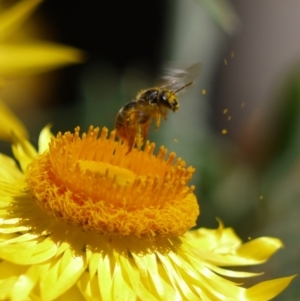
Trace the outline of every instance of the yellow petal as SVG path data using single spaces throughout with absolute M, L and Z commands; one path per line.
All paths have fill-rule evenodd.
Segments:
M 111 297 L 109 296 L 105 299 L 102 298 L 100 294 L 97 276 L 91 277 L 88 272 L 84 272 L 80 278 L 77 282 L 77 285 L 81 293 L 84 297 L 86 301 L 100 301 L 98 300 L 104 301 L 108 301 L 106 300 L 112 301 Z
M 18 253 L 17 249 L 21 249 L 20 250 L 19 252 L 21 252 L 24 246 L 21 246 L 21 243 L 27 243 L 39 237 L 39 234 L 37 234 L 25 233 L 13 238 L 5 240 L 5 241 L 1 243 L 1 247 L 5 245 L 5 250 L 0 249 L 0 254 L 2 254 L 9 253 L 8 248 L 10 247 L 13 249 L 10 251 L 14 250 Z M 17 248 L 16 250 L 14 249 L 13 248 Z
M 176 288 L 173 287 L 159 275 L 158 268 L 157 263 L 158 265 L 157 259 L 155 254 L 148 254 L 144 256 L 139 256 L 133 253 L 133 257 L 141 275 L 141 285 L 149 291 L 159 300 L 179 300 L 180 296 Z
M 91 277 L 94 277 L 96 274 L 98 267 L 98 263 L 101 259 L 101 255 L 98 253 L 94 253 L 89 250 L 87 250 L 87 257 L 90 257 L 88 261 L 89 261 L 89 273 Z
M 219 266 L 234 266 L 251 265 L 263 263 L 280 248 L 283 246 L 279 239 L 268 237 L 262 237 L 247 242 L 243 244 L 232 228 L 223 228 L 223 224 L 219 220 L 219 228 L 215 230 L 203 228 L 196 230 L 187 232 L 184 239 L 189 245 L 193 247 L 193 251 L 197 256 L 200 255 L 202 259 Z
M 138 271 L 135 267 L 135 264 L 132 258 L 121 256 L 120 255 L 119 259 L 122 266 L 126 274 L 126 275 L 123 276 L 127 279 L 131 286 L 134 292 L 137 292 L 139 288 L 140 282 L 140 276 Z
M 0 77 L 16 77 L 30 75 L 47 71 L 70 64 L 79 63 L 84 60 L 83 52 L 74 48 L 52 43 L 42 42 L 32 42 L 30 43 L 14 44 L 10 45 L 6 44 L 1 45 L 0 60 Z
M 225 229 L 222 221 L 218 219 L 219 225 L 218 229 L 208 229 L 203 227 L 196 230 L 188 231 L 185 235 L 186 238 L 188 238 L 189 244 L 194 246 L 196 248 L 202 249 L 213 250 L 221 253 L 225 253 L 233 249 L 238 246 L 242 243 L 241 239 L 237 236 L 233 229 L 229 227 Z
M 33 265 L 28 268 L 26 272 L 22 273 L 18 278 L 15 284 L 10 293 L 11 297 L 11 300 L 18 301 L 23 301 L 25 298 L 25 296 L 29 295 L 31 291 L 38 281 L 39 275 L 37 267 Z
M 13 33 L 31 14 L 42 1 L 43 0 L 26 0 L 24 1 L 19 1 L 13 6 L 9 9 L 5 10 L 0 16 L 0 41 L 4 40 L 7 37 Z
M 77 301 L 88 301 L 88 299 L 85 299 L 81 293 L 77 286 L 72 286 L 70 289 L 63 294 L 54 300 L 57 301 L 64 301 L 68 300 Z M 97 301 L 100 299 L 94 299 Z
M 187 255 L 189 260 L 192 264 L 196 270 L 200 270 L 201 266 L 205 265 L 207 267 L 211 270 L 220 275 L 233 278 L 243 278 L 259 276 L 260 275 L 264 273 L 255 273 L 251 272 L 237 271 L 226 269 L 221 268 L 213 264 L 211 264 L 207 261 L 204 262 L 192 253 L 190 254 L 185 254 Z
M 0 264 L 0 300 L 11 300 L 10 296 L 9 298 L 11 292 L 15 285 L 18 279 L 21 274 L 25 273 L 28 268 L 28 267 L 24 266 L 16 265 L 6 261 L 2 261 Z
M 0 221 L 0 233 L 4 233 L 4 234 L 20 232 L 24 231 L 28 231 L 28 227 L 24 226 L 12 227 L 5 228 L 1 223 L 1 218 Z
M 124 301 L 131 300 L 135 300 L 136 294 L 132 289 L 130 285 L 127 277 L 124 277 L 124 272 L 117 257 L 116 258 L 116 262 L 113 274 L 113 283 L 112 290 L 113 298 L 116 300 Z
M 101 297 L 101 300 L 106 301 L 110 301 L 111 290 L 112 284 L 112 276 L 111 278 L 112 273 L 111 269 L 112 269 L 111 265 L 110 258 L 108 255 L 104 255 L 103 259 L 99 261 L 98 266 L 98 280 Z
M 40 154 L 47 150 L 49 147 L 48 143 L 49 144 L 51 137 L 54 137 L 50 130 L 51 126 L 49 123 L 47 126 L 43 128 L 39 136 L 38 145 L 38 153 L 40 153 Z
M 262 237 L 255 239 L 241 245 L 237 250 L 236 254 L 241 257 L 248 258 L 250 264 L 250 260 L 254 264 L 256 264 L 264 262 L 275 252 L 280 248 L 284 247 L 283 246 L 282 242 L 278 239 L 277 238 L 265 237 Z
M 12 238 L 1 243 L 0 253 L 0 257 L 5 260 L 18 264 L 23 265 L 35 264 L 43 262 L 55 256 L 57 249 L 57 247 L 55 243 L 49 239 L 46 239 L 41 242 L 37 243 L 35 240 L 31 241 L 27 241 L 16 243 L 12 243 L 19 241 L 15 238 Z M 27 238 L 26 236 L 33 236 L 29 234 L 27 235 L 22 235 L 18 237 L 24 237 L 23 239 Z M 7 244 L 8 240 L 12 244 Z
M 41 280 L 40 285 L 42 300 L 52 300 L 59 296 L 65 292 L 74 285 L 86 268 L 84 260 L 81 256 L 77 256 L 73 254 L 68 248 L 63 254 L 61 258 L 57 258 L 56 260 L 52 259 L 51 266 L 47 272 L 43 275 Z
M 198 301 L 200 297 L 196 295 L 191 289 L 186 281 L 182 278 L 180 273 L 177 273 L 177 271 L 174 267 L 169 257 L 158 253 L 157 255 L 164 267 L 171 282 L 173 287 L 177 287 L 177 289 L 180 289 L 185 296 L 186 296 L 187 300 L 194 301 Z
M 288 286 L 295 276 L 289 276 L 291 277 L 286 277 L 265 281 L 257 284 L 253 286 L 245 291 L 245 300 L 258 301 L 266 301 L 271 299 L 276 296 Z
M 19 137 L 27 138 L 28 136 L 27 130 L 20 120 L 16 117 L 2 101 L 0 101 L 0 139 L 5 140 L 12 141 L 12 133 L 14 133 Z M 1 63 L 0 65 L 0 74 L 1 72 Z

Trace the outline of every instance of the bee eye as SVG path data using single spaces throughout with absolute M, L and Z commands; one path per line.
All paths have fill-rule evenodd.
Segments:
M 164 93 L 162 93 L 161 98 L 163 102 L 168 102 L 168 98 L 166 94 Z

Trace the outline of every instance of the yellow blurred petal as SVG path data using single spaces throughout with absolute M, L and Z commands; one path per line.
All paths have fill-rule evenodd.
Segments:
M 258 301 L 266 301 L 271 299 L 276 296 L 288 286 L 295 276 L 289 276 L 291 277 L 286 277 L 265 281 L 257 284 L 253 286 L 245 291 L 245 300 Z
M 219 244 L 218 248 L 218 252 L 228 252 L 232 249 L 237 247 L 238 246 L 242 243 L 242 240 L 238 237 L 233 228 L 229 227 L 225 228 L 222 228 L 222 233 Z
M 25 172 L 28 165 L 28 164 L 32 162 L 33 158 L 37 155 L 37 151 L 35 149 L 28 140 L 24 139 L 20 139 L 19 137 L 13 135 L 14 144 L 12 145 L 12 149 L 14 156 L 19 163 L 22 171 Z
M 43 72 L 52 70 L 56 68 L 71 64 L 83 62 L 84 57 L 83 52 L 78 49 L 53 43 L 43 42 L 32 42 L 30 43 L 14 44 L 10 45 L 6 44 L 1 45 L 0 60 L 0 77 L 8 77 L 25 76 Z
M 0 16 L 0 41 L 4 40 L 7 37 L 13 33 L 31 14 L 42 1 L 43 0 L 26 0 L 22 1 L 18 1 L 15 5 L 1 13 Z
M 22 123 L 10 110 L 1 100 L 0 102 L 0 139 L 5 140 L 12 141 L 12 133 L 14 133 L 19 137 L 26 138 L 29 136 L 25 127 Z M 0 52 L 0 61 L 1 59 L 1 50 Z M 1 72 L 1 63 L 0 65 L 0 74 Z
M 10 200 L 8 203 L 11 203 L 12 199 L 11 198 L 16 196 L 20 196 L 22 194 L 21 191 L 24 187 L 25 182 L 24 184 L 23 180 L 21 183 L 15 182 L 11 183 L 3 182 L 0 179 L 0 191 L 1 201 L 5 201 L 3 202 L 7 203 L 7 196 Z
M 0 154 L 0 178 L 3 182 L 4 179 L 6 182 L 13 182 L 17 180 L 24 178 L 24 176 L 20 171 L 15 161 L 11 158 L 2 154 Z M 0 186 L 1 188 L 1 183 Z
M 49 144 L 51 137 L 54 137 L 50 130 L 51 126 L 49 123 L 47 126 L 43 128 L 39 136 L 38 145 L 38 153 L 40 153 L 40 154 L 47 150 L 49 147 L 48 143 Z

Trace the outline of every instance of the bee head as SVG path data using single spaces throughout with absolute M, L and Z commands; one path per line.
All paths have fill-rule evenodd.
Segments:
M 179 106 L 177 96 L 171 91 L 162 91 L 160 95 L 159 100 L 160 104 L 175 112 L 176 111 L 178 110 Z

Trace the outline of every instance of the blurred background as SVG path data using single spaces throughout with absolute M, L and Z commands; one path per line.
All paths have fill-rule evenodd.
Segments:
M 300 184 L 300 73 L 300 2 L 289 0 L 239 1 L 211 0 L 91 1 L 49 0 L 43 2 L 33 16 L 10 40 L 38 39 L 59 42 L 84 50 L 88 56 L 85 63 L 36 76 L 8 79 L 0 91 L 0 96 L 28 127 L 32 142 L 36 144 L 41 128 L 51 122 L 53 126 L 53 132 L 73 130 L 78 124 L 85 131 L 89 125 L 113 127 L 114 119 L 119 109 L 134 98 L 138 91 L 152 86 L 166 63 L 187 67 L 198 62 L 202 62 L 202 71 L 195 84 L 180 96 L 180 110 L 174 114 L 170 111 L 167 121 L 163 121 L 158 132 L 151 128 L 149 138 L 158 146 L 162 144 L 195 167 L 196 171 L 193 181 L 201 208 L 198 227 L 217 227 L 216 217 L 221 218 L 226 226 L 232 226 L 244 240 L 261 236 L 276 236 L 284 242 L 285 249 L 274 256 L 266 266 L 257 270 L 266 270 L 265 277 L 269 278 L 294 274 L 300 272 Z M 286 291 L 274 300 L 300 300 L 300 281 L 298 276 Z M 5 4 L 9 6 L 17 1 L 5 0 Z M 1 150 L 9 147 L 1 143 Z

